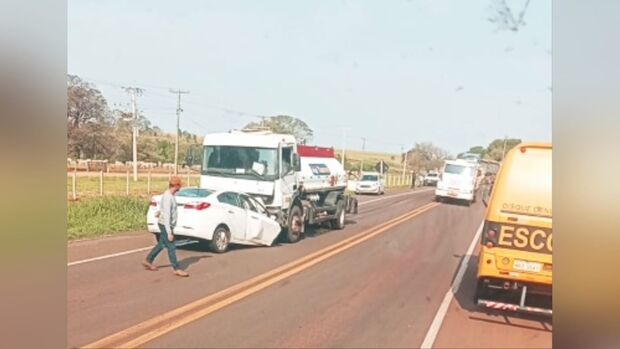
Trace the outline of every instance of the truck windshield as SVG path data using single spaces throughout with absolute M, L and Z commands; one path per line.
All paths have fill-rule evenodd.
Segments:
M 205 147 L 202 171 L 202 175 L 209 175 L 250 179 L 269 180 L 275 180 L 278 174 L 277 149 L 273 148 L 263 148 L 236 146 L 215 146 L 207 145 Z
M 468 176 L 473 176 L 473 169 L 472 167 L 453 164 L 446 164 L 444 171 L 444 173 L 459 175 Z

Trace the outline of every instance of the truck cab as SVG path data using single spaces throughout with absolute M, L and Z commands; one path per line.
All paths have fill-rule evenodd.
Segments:
M 476 196 L 477 170 L 478 167 L 476 163 L 466 160 L 458 159 L 456 160 L 449 160 L 445 161 L 442 171 L 435 190 L 436 201 L 440 202 L 446 199 L 453 199 L 465 201 L 468 205 L 475 202 Z
M 284 229 L 287 241 L 296 242 L 304 230 L 305 225 L 329 221 L 337 228 L 344 228 L 344 211 L 346 175 L 342 166 L 336 159 L 333 149 L 298 145 L 294 136 L 259 130 L 245 130 L 205 135 L 203 143 L 204 147 L 200 187 L 213 190 L 233 190 L 249 194 L 261 201 L 272 216 L 276 218 Z

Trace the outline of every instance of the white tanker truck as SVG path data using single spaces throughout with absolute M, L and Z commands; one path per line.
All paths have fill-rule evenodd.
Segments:
M 215 190 L 229 190 L 246 193 L 260 200 L 271 214 L 281 224 L 283 237 L 289 242 L 297 242 L 305 230 L 305 226 L 328 222 L 335 229 L 344 229 L 347 203 L 349 199 L 345 193 L 347 177 L 343 167 L 335 157 L 334 149 L 314 146 L 298 145 L 292 135 L 279 134 L 257 130 L 245 130 L 205 135 L 200 187 Z

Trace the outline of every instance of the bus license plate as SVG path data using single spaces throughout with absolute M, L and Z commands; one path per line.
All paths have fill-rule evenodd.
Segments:
M 542 264 L 540 263 L 532 262 L 528 262 L 519 260 L 515 260 L 513 265 L 513 269 L 528 272 L 533 272 L 537 273 L 541 271 L 542 269 Z

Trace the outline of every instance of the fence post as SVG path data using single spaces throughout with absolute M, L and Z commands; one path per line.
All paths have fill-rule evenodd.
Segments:
M 72 199 L 75 200 L 76 200 L 77 197 L 76 192 L 76 170 L 75 168 L 72 174 Z
M 149 169 L 147 176 L 147 194 L 150 194 L 151 190 L 151 169 Z
M 126 174 L 126 195 L 129 195 L 129 172 L 127 169 Z
M 104 174 L 102 169 L 99 176 L 100 184 L 99 182 L 100 195 L 103 196 L 104 194 L 104 182 L 103 184 Z

